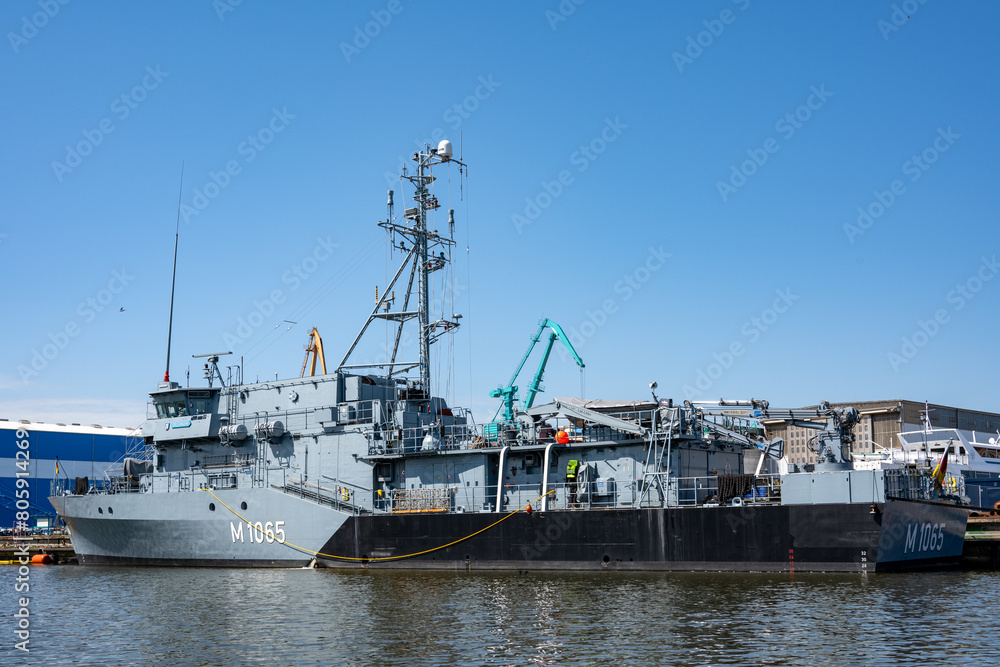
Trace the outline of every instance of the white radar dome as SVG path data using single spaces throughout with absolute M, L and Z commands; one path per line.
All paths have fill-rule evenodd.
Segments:
M 439 144 L 438 148 L 437 153 L 440 157 L 447 158 L 451 158 L 453 155 L 453 147 L 451 142 L 447 140 L 442 140 Z

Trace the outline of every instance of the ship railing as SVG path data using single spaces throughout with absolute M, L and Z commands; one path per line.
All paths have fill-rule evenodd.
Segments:
M 663 473 L 646 475 L 640 480 L 619 480 L 612 478 L 598 478 L 576 483 L 550 483 L 547 487 L 547 509 L 582 509 L 682 506 L 695 506 L 709 504 L 726 504 L 737 505 L 780 502 L 780 475 L 720 475 L 678 478 Z M 540 484 L 534 484 L 505 486 L 501 498 L 502 508 L 515 509 L 535 500 L 544 492 Z M 535 510 L 540 510 L 543 503 L 539 500 L 533 504 Z
M 448 425 L 434 424 L 402 429 L 386 428 L 374 433 L 369 443 L 369 455 L 407 454 L 481 448 L 487 446 L 482 434 L 482 427 L 467 423 Z M 377 432 L 378 440 L 374 437 Z
M 50 486 L 50 495 L 81 495 L 98 494 L 103 495 L 117 492 L 107 480 L 95 480 L 88 477 L 74 478 L 61 477 L 51 480 Z M 85 487 L 78 486 L 78 479 L 80 485 L 86 483 Z
M 281 484 L 272 484 L 272 488 L 280 490 L 290 495 L 315 502 L 349 514 L 360 515 L 364 510 L 371 491 L 356 485 L 324 476 L 329 482 L 325 484 L 303 480 L 299 478 L 285 475 Z
M 725 504 L 737 505 L 763 503 L 774 503 L 780 501 L 780 475 L 720 474 L 721 475 L 686 477 L 667 477 L 666 492 L 668 506 L 691 506 Z
M 530 503 L 533 511 L 589 510 L 640 507 L 641 492 L 640 485 L 632 480 L 603 479 L 599 478 L 581 482 L 564 482 L 550 483 L 543 489 L 541 483 L 519 484 L 505 484 L 499 496 L 499 509 L 506 512 L 520 510 Z M 491 511 L 496 511 L 496 487 L 492 487 L 493 491 Z M 642 506 L 650 506 L 644 502 Z
M 884 470 L 885 499 L 926 501 L 935 500 L 945 496 L 966 496 L 964 475 L 958 473 L 946 473 L 943 480 L 940 490 L 936 486 L 934 477 L 927 471 L 910 468 Z
M 507 512 L 525 509 L 530 502 L 533 511 L 589 510 L 638 507 L 640 497 L 637 486 L 632 480 L 598 479 L 585 482 L 567 482 L 549 483 L 544 490 L 541 483 L 519 484 L 505 484 L 499 496 L 500 511 Z M 496 487 L 492 487 L 491 503 L 488 511 L 496 511 Z
M 140 491 L 149 488 L 158 492 L 183 492 L 202 491 L 208 489 L 214 490 L 238 488 L 240 476 L 235 468 L 230 472 L 218 469 L 204 470 L 199 468 L 190 470 L 154 473 L 147 475 L 151 484 L 148 488 L 140 483 Z
M 380 421 L 384 417 L 382 406 L 387 404 L 379 400 L 372 399 L 368 400 L 349 401 L 337 404 L 335 408 L 337 422 L 341 424 L 365 424 Z M 391 414 L 391 408 L 387 411 Z
M 250 465 L 254 462 L 255 456 L 252 452 L 243 454 L 230 454 L 205 456 L 203 463 L 205 468 L 236 467 L 245 467 Z
M 138 479 L 134 476 L 126 475 L 126 461 L 130 459 L 138 461 L 151 462 L 155 454 L 155 449 L 151 443 L 147 443 L 140 429 L 133 429 L 126 438 L 126 451 L 117 461 L 103 471 L 104 485 L 116 492 L 126 489 L 132 484 L 138 484 Z
M 518 486 L 507 489 L 509 495 L 513 496 L 512 490 L 516 491 L 516 498 L 511 498 L 509 510 L 518 509 L 531 501 L 533 511 L 538 511 L 545 507 L 548 511 L 561 510 L 583 510 L 607 508 L 633 508 L 638 498 L 630 481 L 620 483 L 615 480 L 592 480 L 583 484 L 570 482 L 550 483 L 547 488 L 545 502 L 541 499 L 536 500 L 543 492 L 540 484 Z
M 76 495 L 93 494 L 104 495 L 124 493 L 139 493 L 148 489 L 148 479 L 152 475 L 146 474 L 129 478 L 121 475 L 111 476 L 105 475 L 104 480 L 92 480 L 87 477 L 79 478 L 57 478 L 50 481 L 50 495 Z M 77 480 L 86 481 L 86 491 L 77 485 Z
M 215 466 L 181 471 L 145 473 L 131 476 L 119 475 L 107 475 L 103 481 L 89 480 L 86 493 L 103 495 L 156 492 L 185 492 L 209 489 L 220 490 L 239 488 L 242 473 L 247 470 L 251 462 L 246 462 L 238 465 Z M 51 481 L 50 489 L 52 495 L 77 495 L 76 479 L 58 478 Z
M 505 484 L 498 495 L 496 485 L 467 486 L 462 483 L 406 489 L 391 489 L 383 495 L 373 492 L 374 511 L 392 513 L 480 512 L 502 512 L 523 511 L 530 502 L 533 511 L 562 511 L 714 505 L 718 504 L 737 505 L 772 504 L 780 502 L 780 477 L 776 475 L 731 475 L 678 478 L 670 477 L 664 473 L 661 479 L 654 479 L 655 475 L 648 475 L 642 480 L 593 479 L 583 482 L 550 482 L 544 489 L 541 482 L 522 484 Z M 643 494 L 643 483 L 657 488 L 647 488 Z M 723 489 L 720 496 L 720 476 Z

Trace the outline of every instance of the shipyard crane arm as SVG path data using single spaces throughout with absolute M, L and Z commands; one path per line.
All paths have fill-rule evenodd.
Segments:
M 557 339 L 561 341 L 581 369 L 586 366 L 574 348 L 568 337 L 560 326 L 552 320 L 546 318 L 540 321 L 538 330 L 532 338 L 528 348 L 510 379 L 506 387 L 499 387 L 491 391 L 489 395 L 493 398 L 501 398 L 501 404 L 495 414 L 494 421 L 502 411 L 504 422 L 510 422 L 514 420 L 515 411 L 514 404 L 517 394 L 518 388 L 515 384 L 519 375 L 535 346 L 539 341 L 546 328 L 550 329 L 550 334 L 540 363 L 527 391 L 523 407 L 526 410 L 532 407 L 536 395 L 543 389 L 541 383 L 552 348 Z
M 316 376 L 317 360 L 319 362 L 323 376 L 327 374 L 323 345 L 320 335 L 316 327 L 313 327 L 309 335 L 309 343 L 305 349 L 306 354 L 300 377 L 305 377 L 307 366 L 310 368 L 309 376 Z M 310 365 L 310 357 L 312 361 Z

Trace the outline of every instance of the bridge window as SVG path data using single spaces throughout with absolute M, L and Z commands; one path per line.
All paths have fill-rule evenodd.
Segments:
M 186 402 L 182 400 L 178 401 L 170 401 L 156 404 L 157 413 L 159 418 L 173 418 L 181 416 L 185 416 L 188 414 Z
M 190 407 L 190 414 L 195 415 L 210 413 L 211 403 L 211 392 L 203 390 L 192 390 L 187 393 L 188 402 Z

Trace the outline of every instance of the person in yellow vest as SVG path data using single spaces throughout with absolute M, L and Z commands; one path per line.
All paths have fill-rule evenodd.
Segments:
M 579 463 L 577 460 L 573 459 L 568 461 L 566 472 L 566 481 L 568 488 L 569 497 L 568 502 L 570 506 L 575 506 L 577 502 L 577 471 Z

